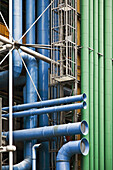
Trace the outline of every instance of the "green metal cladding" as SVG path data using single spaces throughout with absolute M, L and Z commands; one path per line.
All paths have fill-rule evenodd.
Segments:
M 112 121 L 113 123 L 112 114 L 113 113 L 112 100 L 113 96 L 112 87 L 113 71 L 112 66 L 112 51 L 113 47 L 112 42 L 112 25 L 113 21 L 112 0 L 81 0 L 81 47 L 82 45 L 81 54 L 81 92 L 87 93 L 88 100 L 87 102 L 88 106 L 86 110 L 82 111 L 82 120 L 84 119 L 88 122 L 89 126 L 89 136 L 87 136 L 90 146 L 90 151 L 88 157 L 82 157 L 82 170 L 113 170 L 113 142 L 112 138 L 113 134 L 112 128 L 113 130 Z

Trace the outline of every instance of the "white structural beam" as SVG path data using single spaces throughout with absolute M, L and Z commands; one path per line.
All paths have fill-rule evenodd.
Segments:
M 13 128 L 12 113 L 12 52 L 10 52 L 9 57 L 9 146 L 12 147 L 13 145 L 13 138 L 12 134 Z M 10 31 L 9 40 L 8 42 L 7 38 L 4 37 L 4 39 L 3 38 L 2 36 L 2 41 L 3 39 L 5 44 L 6 43 L 7 45 L 9 41 L 9 44 L 12 44 L 12 0 L 9 0 L 9 29 Z M 9 151 L 9 170 L 13 170 L 13 151 L 11 151 L 13 150 Z

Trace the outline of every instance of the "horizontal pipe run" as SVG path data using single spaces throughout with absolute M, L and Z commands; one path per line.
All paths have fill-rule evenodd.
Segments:
M 13 137 L 15 142 L 20 141 L 35 140 L 33 139 L 42 140 L 40 139 L 48 140 L 49 138 L 61 136 L 67 136 L 79 134 L 86 135 L 88 134 L 88 125 L 86 121 L 81 121 L 83 122 L 72 123 L 60 125 L 51 126 L 36 128 L 29 129 L 23 130 L 14 131 L 13 133 Z M 9 132 L 5 132 L 5 134 L 8 141 L 9 138 Z
M 86 109 L 87 105 L 85 101 L 81 103 L 79 103 L 66 105 L 60 106 L 50 107 L 48 108 L 34 109 L 26 111 L 22 111 L 13 113 L 13 117 L 15 118 L 20 117 L 24 117 L 36 115 L 40 115 L 50 113 L 52 113 L 64 111 L 69 111 L 79 109 Z M 2 117 L 7 117 L 5 118 L 9 117 L 9 114 L 2 114 Z
M 80 101 L 86 101 L 87 98 L 85 93 L 83 94 L 69 97 L 61 98 L 50 100 L 43 101 L 39 102 L 32 103 L 19 105 L 13 106 L 13 111 L 17 111 L 26 110 L 33 108 L 35 108 L 44 107 L 57 105 L 69 103 Z M 5 107 L 1 109 L 4 111 L 8 111 L 9 109 L 9 107 Z
M 57 155 L 56 162 L 56 170 L 70 170 L 70 158 L 75 154 L 81 154 L 85 156 L 88 154 L 89 150 L 89 145 L 88 141 L 84 138 L 78 141 L 71 141 L 63 145 L 59 151 Z

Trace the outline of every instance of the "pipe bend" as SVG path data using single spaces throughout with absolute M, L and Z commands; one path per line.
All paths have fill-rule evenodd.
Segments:
M 15 78 L 19 77 L 22 71 L 23 64 L 22 63 L 21 59 L 17 50 L 13 50 L 13 66 L 14 78 Z
M 89 150 L 89 144 L 87 140 L 87 139 L 84 138 L 78 141 L 71 141 L 63 145 L 59 151 L 57 155 L 57 159 L 56 160 L 57 162 L 62 161 L 66 162 L 71 160 L 69 159 L 75 154 L 83 154 L 85 156 L 88 154 Z
M 21 55 L 23 59 L 26 63 L 31 62 L 37 62 L 36 58 L 31 55 L 28 54 L 24 52 L 21 52 Z
M 26 157 L 23 161 L 13 166 L 13 170 L 30 170 L 31 166 L 31 157 Z M 2 166 L 2 170 L 9 170 L 9 166 Z

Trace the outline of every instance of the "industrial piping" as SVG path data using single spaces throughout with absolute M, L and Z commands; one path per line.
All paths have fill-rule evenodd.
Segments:
M 83 122 L 72 123 L 60 125 L 51 126 L 36 128 L 29 129 L 19 130 L 13 132 L 13 137 L 15 142 L 20 141 L 27 141 L 36 139 L 41 141 L 42 140 L 44 139 L 46 141 L 50 140 L 53 137 L 64 136 L 68 136 L 78 134 L 87 135 L 88 133 L 88 125 L 86 121 L 81 121 Z M 6 137 L 8 141 L 9 136 L 9 132 L 5 132 L 3 133 Z
M 90 112 L 89 117 L 89 130 L 90 128 L 89 135 L 90 150 L 89 153 L 89 169 L 94 170 L 94 121 L 93 123 L 94 115 L 94 110 L 93 106 L 94 108 L 93 102 L 94 98 L 93 91 L 93 81 L 94 73 L 93 75 L 94 67 L 94 63 L 93 52 L 94 54 L 93 47 L 93 35 L 94 31 L 93 29 L 94 25 L 93 20 L 94 19 L 93 14 L 94 7 L 93 6 L 93 2 L 95 1 L 91 0 L 89 2 L 89 48 L 90 46 L 89 53 L 89 114 Z
M 43 44 L 50 45 L 50 9 L 48 9 L 43 15 L 38 22 L 37 31 L 37 44 Z M 45 62 L 41 60 L 39 60 L 39 92 L 42 100 L 47 100 L 48 98 L 48 63 Z M 39 153 L 39 169 L 42 170 L 49 170 L 50 168 L 50 164 L 49 166 L 50 161 L 49 154 L 49 145 L 46 141 L 45 143 L 42 143 L 44 149 L 40 152 Z M 39 16 L 45 9 L 49 4 L 50 2 L 50 0 L 37 0 L 37 16 Z M 45 115 L 43 115 L 39 116 L 39 126 L 47 126 L 48 124 L 48 117 L 46 113 Z M 48 57 L 49 59 L 50 57 L 50 51 L 48 50 L 43 49 L 39 49 L 38 52 L 43 55 Z M 42 161 L 43 159 L 43 163 Z
M 16 117 L 14 118 L 19 117 L 24 117 L 36 115 L 41 115 L 49 113 L 52 113 L 64 111 L 68 111 L 78 109 L 86 109 L 87 105 L 85 101 L 84 102 L 75 104 L 72 104 L 60 106 L 50 107 L 48 108 L 34 109 L 26 111 L 22 111 L 13 113 L 13 117 Z M 9 117 L 9 114 L 2 114 L 2 117 Z
M 13 111 L 18 111 L 25 110 L 29 109 L 34 108 L 44 107 L 57 105 L 70 103 L 80 101 L 86 101 L 87 98 L 85 92 L 84 94 L 73 96 L 62 98 L 55 99 L 42 101 L 40 102 L 36 102 L 32 103 L 24 104 L 13 106 Z M 8 111 L 9 109 L 9 107 L 5 107 L 1 109 L 4 111 Z
M 16 41 L 17 40 L 22 36 L 22 0 L 13 0 L 13 31 L 14 29 L 13 33 L 13 37 Z M 22 70 L 22 63 L 21 58 L 20 58 L 18 53 L 17 50 L 14 50 L 13 53 L 13 67 L 14 75 L 13 73 L 14 82 L 17 82 L 17 79 L 19 82 L 19 79 L 18 79 Z M 5 88 L 7 85 L 8 77 L 9 73 L 8 71 L 4 71 L 0 73 L 0 78 L 1 82 L 0 80 L 1 84 L 0 82 L 0 88 Z M 22 83 L 23 85 L 23 82 Z
M 99 148 L 98 146 L 99 150 L 99 169 L 100 169 L 104 170 L 105 168 L 105 155 L 104 150 L 105 152 L 104 137 L 105 134 L 104 129 L 104 100 L 105 102 L 104 95 L 104 60 L 105 62 L 104 57 L 104 0 L 99 0 L 98 7 L 99 11 L 98 20 L 99 21 L 98 24 L 99 24 L 98 27 L 98 49 L 99 55 L 98 59 L 99 59 L 98 63 L 99 69 L 99 76 L 98 74 L 99 78 L 98 83 L 99 89 L 98 96 L 99 94 L 98 98 L 99 102 L 98 100 L 99 107 L 98 112 L 99 112 L 98 116 L 100 117 L 98 117 L 99 123 L 98 121 L 99 125 Z M 113 15 L 113 10 L 112 13 Z
M 84 138 L 78 141 L 71 141 L 62 146 L 61 148 L 58 152 L 56 160 L 56 170 L 70 170 L 70 158 L 75 154 L 82 154 L 86 156 L 88 154 L 89 150 L 89 145 L 88 141 Z
M 53 137 L 62 136 L 67 136 L 71 135 L 80 134 L 87 135 L 88 133 L 88 125 L 86 121 L 82 121 L 82 122 L 73 123 L 61 125 L 51 126 L 38 128 L 32 129 L 23 130 L 15 131 L 13 133 L 14 141 L 21 141 L 37 139 L 45 139 L 45 141 L 47 141 Z M 25 158 L 22 162 L 18 164 L 13 167 L 14 170 L 29 170 L 31 167 L 31 154 L 30 156 Z M 9 166 L 3 166 L 2 169 L 4 170 L 8 170 L 9 168 Z M 8 141 L 8 136 L 9 134 L 10 133 L 6 132 L 3 134 L 6 135 Z
M 13 166 L 13 170 L 30 170 L 31 166 L 31 157 L 27 157 L 29 158 L 26 158 L 21 162 Z M 9 166 L 2 166 L 2 170 L 9 170 Z
M 39 148 L 41 144 L 35 144 L 32 148 L 32 170 L 36 170 L 36 148 Z
M 27 66 L 29 72 L 31 76 L 36 88 L 38 87 L 37 81 L 38 73 L 38 68 L 36 59 L 33 56 L 22 53 L 21 54 Z M 37 102 L 37 95 L 34 87 L 28 74 L 27 72 L 26 75 L 26 87 L 24 93 L 26 93 L 24 97 L 27 98 L 23 100 L 27 103 Z M 28 29 L 35 20 L 35 0 L 26 0 L 26 29 Z M 37 127 L 37 115 L 30 115 L 29 117 L 25 117 L 24 120 L 24 128 L 26 129 L 33 128 Z M 32 155 L 32 147 L 35 143 L 35 141 L 33 141 L 29 140 L 24 143 L 24 156 L 25 158 Z M 27 33 L 26 38 L 26 43 L 36 44 L 35 43 L 35 26 Z
M 88 98 L 87 103 L 88 106 L 86 110 L 82 110 L 81 120 L 85 120 L 89 123 L 87 124 L 91 123 L 89 121 L 89 48 L 88 50 L 89 44 L 89 0 L 82 0 L 81 3 L 81 47 L 82 45 L 81 52 L 81 91 L 82 93 L 85 92 Z M 86 157 L 82 157 L 81 169 L 84 170 L 89 170 L 89 153 Z M 89 135 L 86 136 L 88 137 L 86 137 L 89 142 Z
M 113 83 L 112 76 L 112 63 L 113 65 L 112 58 L 112 23 L 112 0 L 108 0 L 110 1 L 104 1 L 104 17 L 105 15 L 104 24 L 104 37 L 105 35 L 104 43 L 105 47 L 104 48 L 104 52 L 105 58 L 104 62 L 105 66 L 104 68 L 105 78 L 104 83 L 105 81 L 105 88 L 104 92 L 105 98 L 105 107 L 104 105 L 105 111 L 104 110 L 105 119 L 104 117 L 105 127 L 104 131 L 105 137 L 104 136 L 105 142 L 104 147 L 105 149 L 105 156 L 104 160 L 105 164 L 105 170 L 112 169 L 113 169 L 113 153 L 111 148 L 113 148 L 113 141 L 112 135 L 113 137 L 112 126 L 113 122 L 112 117 L 113 113 L 112 112 L 113 109 L 112 104 L 113 103 L 112 98 L 112 91 L 113 93 L 112 86 L 112 81 Z M 109 129 L 108 131 L 108 127 L 110 127 Z

